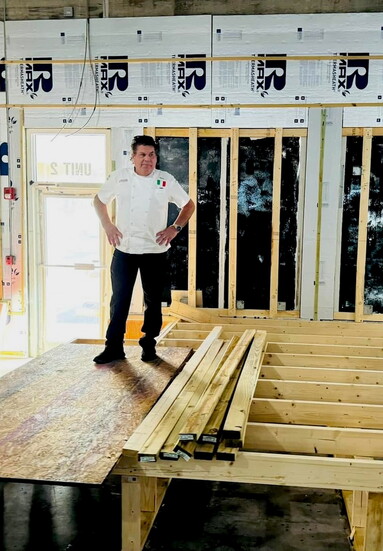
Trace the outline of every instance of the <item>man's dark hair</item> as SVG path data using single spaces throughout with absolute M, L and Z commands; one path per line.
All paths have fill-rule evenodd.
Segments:
M 144 135 L 138 135 L 133 138 L 131 145 L 132 153 L 136 153 L 138 146 L 142 145 L 145 146 L 153 146 L 157 154 L 157 144 L 154 139 L 150 136 Z

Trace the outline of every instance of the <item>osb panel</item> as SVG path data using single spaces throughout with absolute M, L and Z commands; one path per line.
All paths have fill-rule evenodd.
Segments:
M 33 360 L 24 366 L 0 378 L 0 478 L 6 478 L 38 481 L 101 484 L 121 454 L 124 443 L 141 421 L 182 365 L 190 352 L 188 348 L 161 348 L 159 354 L 162 360 L 158 365 L 144 363 L 140 360 L 141 348 L 136 346 L 126 347 L 127 360 L 97 367 L 91 359 L 102 350 L 102 346 L 95 344 L 80 344 L 70 343 L 58 347 Z

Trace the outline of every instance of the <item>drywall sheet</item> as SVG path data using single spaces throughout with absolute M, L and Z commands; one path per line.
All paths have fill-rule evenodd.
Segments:
M 213 104 L 225 102 L 231 104 L 275 104 L 279 103 L 301 105 L 313 103 L 382 102 L 383 61 L 366 59 L 310 60 L 291 60 L 286 57 L 296 55 L 339 55 L 351 56 L 381 54 L 383 45 L 383 14 L 327 14 L 259 16 L 213 16 L 213 57 L 258 56 L 263 58 L 247 61 L 222 61 L 213 63 L 212 93 Z M 283 58 L 278 60 L 270 60 L 270 55 Z
M 210 109 L 178 109 L 170 111 L 164 108 L 148 109 L 148 105 L 163 105 L 180 104 L 184 106 L 211 104 L 211 63 L 205 60 L 211 55 L 211 16 L 207 16 L 141 18 L 91 19 L 90 24 L 90 36 L 92 56 L 101 61 L 94 66 L 95 86 L 100 104 L 136 104 L 142 106 L 143 114 L 135 123 L 162 126 L 187 125 L 210 125 Z M 182 58 L 183 61 L 143 63 L 130 62 L 129 59 L 173 58 Z M 113 59 L 118 59 L 118 63 L 113 63 Z
M 308 109 L 302 106 L 298 106 L 293 108 L 244 108 L 238 107 L 232 108 L 221 107 L 212 109 L 212 127 L 226 127 L 230 128 L 234 127 L 247 128 L 271 128 L 282 127 L 286 128 L 307 127 L 308 113 Z
M 10 101 L 14 104 L 50 104 L 74 105 L 88 100 L 85 94 L 85 90 L 90 90 L 90 83 L 93 78 L 89 64 L 78 63 L 74 64 L 67 63 L 61 64 L 53 63 L 54 60 L 82 60 L 89 55 L 87 48 L 87 21 L 79 20 L 12 21 L 6 23 L 6 37 L 7 59 L 12 60 L 22 60 L 26 63 L 8 65 L 7 72 L 7 83 Z
M 383 127 L 383 106 L 381 107 L 372 107 L 344 108 L 343 113 L 343 127 Z

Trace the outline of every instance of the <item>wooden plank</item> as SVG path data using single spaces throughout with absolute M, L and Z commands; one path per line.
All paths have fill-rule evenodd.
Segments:
M 343 383 L 295 381 L 263 380 L 259 380 L 257 386 L 255 396 L 258 398 L 266 398 L 292 400 L 304 400 L 345 403 L 363 404 L 378 404 L 383 405 L 383 393 L 381 387 L 373 384 L 363 384 Z
M 161 347 L 162 346 L 169 347 L 188 347 L 193 349 L 194 350 L 198 349 L 199 346 L 203 343 L 204 339 L 174 339 L 170 337 L 166 338 L 160 342 Z
M 383 322 L 372 322 L 360 324 L 348 321 L 314 321 L 290 319 L 259 319 L 243 317 L 230 317 L 227 312 L 220 309 L 199 308 L 189 310 L 189 316 L 192 322 L 198 322 L 204 324 L 215 323 L 218 319 L 225 329 L 228 326 L 235 326 L 250 325 L 252 328 L 270 331 L 275 333 L 290 334 L 341 335 L 358 337 L 362 336 L 375 337 L 382 337 Z
M 204 331 L 194 330 L 179 330 L 173 327 L 170 335 L 169 333 L 168 338 L 176 341 L 184 339 L 203 340 L 208 336 L 209 332 L 208 330 Z M 241 334 L 241 331 L 238 331 L 237 334 Z
M 309 344 L 299 343 L 284 343 L 268 342 L 267 347 L 267 352 L 274 353 L 302 354 L 313 355 L 359 356 L 366 357 L 379 357 L 383 358 L 383 347 L 371 346 L 350 345 L 336 344 L 323 344 L 313 343 Z
M 243 440 L 252 398 L 258 379 L 261 366 L 261 362 L 266 339 L 266 332 L 258 332 L 254 338 L 240 375 L 236 389 L 227 414 L 223 429 L 223 439 L 234 439 Z
M 348 456 L 356 454 L 361 457 L 383 457 L 383 431 L 377 430 L 300 425 L 296 425 L 281 423 L 270 423 L 248 422 L 243 448 L 249 451 L 276 452 L 281 453 L 294 453 L 324 455 Z
M 156 135 L 156 127 L 148 127 L 144 129 L 144 134 L 151 137 L 155 140 L 157 136 Z
M 243 361 L 240 362 L 230 378 L 229 382 L 223 392 L 207 423 L 204 428 L 200 438 L 200 443 L 217 443 L 219 439 L 221 426 L 225 417 L 226 411 L 234 391 L 240 373 L 242 368 Z M 231 349 L 225 359 L 226 360 L 231 351 Z M 238 339 L 235 335 L 232 339 Z
M 196 446 L 194 452 L 194 458 L 198 460 L 198 459 L 207 460 L 212 460 L 215 452 L 215 446 L 217 446 L 213 443 L 205 442 L 199 442 L 201 443 L 196 443 Z
M 68 343 L 53 349 L 23 366 L 0 378 L 0 478 L 67 483 L 101 484 L 118 459 L 126 439 L 140 423 L 189 355 L 189 349 L 164 349 L 159 353 L 163 360 L 155 366 L 141 362 L 141 347 L 133 346 L 124 348 L 128 359 L 97 367 L 91 359 L 104 348 L 104 344 L 82 344 Z M 157 375 L 153 379 L 153 369 Z
M 226 461 L 235 461 L 236 458 L 239 451 L 239 449 L 235 447 L 227 446 L 224 442 L 220 442 L 217 449 L 216 456 L 217 460 Z
M 221 319 L 216 315 L 210 313 L 201 308 L 194 308 L 190 306 L 179 301 L 172 301 L 172 303 L 167 310 L 174 315 L 176 315 L 184 319 L 191 319 L 189 320 L 205 323 L 221 324 Z
M 365 533 L 365 528 L 361 527 L 353 526 L 351 521 L 352 517 L 353 495 L 355 492 L 351 490 L 343 490 L 342 493 L 351 530 L 350 536 L 349 536 L 352 547 L 354 551 L 364 551 Z
M 270 294 L 269 302 L 270 308 L 270 317 L 274 319 L 277 315 L 278 305 L 278 288 L 279 266 L 280 223 L 281 183 L 282 161 L 282 128 L 275 129 L 274 148 L 273 173 L 272 208 L 272 227 L 271 252 Z
M 189 195 L 196 206 L 196 210 L 188 223 L 188 304 L 193 307 L 196 307 L 196 275 L 197 241 L 197 223 L 198 207 L 197 184 L 197 168 L 198 164 L 197 155 L 197 128 L 189 128 Z
M 341 369 L 335 368 L 331 368 L 327 369 L 319 367 L 303 367 L 281 366 L 263 366 L 261 372 L 260 377 L 266 379 L 290 380 L 295 381 L 316 381 L 342 383 L 353 383 L 375 385 L 383 385 L 383 371 L 370 370 L 350 369 L 345 368 Z
M 221 138 L 220 181 L 220 197 L 219 220 L 219 235 L 218 258 L 218 267 L 219 271 L 218 280 L 218 307 L 223 309 L 225 302 L 225 297 L 226 289 L 225 285 L 226 273 L 226 257 L 227 235 L 227 175 L 228 167 L 227 158 L 229 137 Z
M 171 299 L 177 301 L 187 303 L 188 294 L 188 290 L 171 290 Z M 203 299 L 202 290 L 196 290 L 196 306 L 198 307 L 202 307 L 203 305 Z
M 228 311 L 234 314 L 236 308 L 237 264 L 237 222 L 238 200 L 239 156 L 239 128 L 232 128 L 230 147 L 230 190 L 229 213 L 229 257 L 228 261 L 229 265 L 228 284 Z
M 122 551 L 141 551 L 141 495 L 141 479 L 133 476 L 123 476 L 121 481 L 122 485 Z
M 164 497 L 170 482 L 170 479 L 166 478 L 166 479 L 157 478 L 141 477 L 141 496 L 144 490 L 144 489 L 149 482 L 153 480 L 156 487 L 156 496 L 155 511 L 145 511 L 141 509 L 141 548 L 143 548 L 149 535 L 151 529 L 154 523 L 155 519 Z
M 355 313 L 353 312 L 334 312 L 333 317 L 334 320 L 350 320 L 354 321 L 355 319 Z M 371 314 L 363 314 L 363 321 L 372 322 L 382 322 L 383 320 L 383 314 L 375 313 Z
M 368 497 L 367 518 L 367 524 L 365 534 L 365 551 L 377 551 L 383 549 L 383 495 L 379 493 L 374 493 L 370 492 Z
M 151 410 L 144 420 L 127 441 L 123 449 L 123 454 L 136 457 L 139 451 L 146 441 L 151 433 L 153 428 L 165 414 L 174 402 L 175 398 L 188 381 L 203 358 L 209 349 L 212 342 L 220 335 L 222 328 L 217 325 L 211 332 L 192 357 L 187 363 L 182 371 L 173 382 L 172 388 L 168 387 L 159 400 Z
M 353 491 L 352 508 L 352 515 L 351 517 L 352 527 L 366 527 L 367 523 L 367 515 L 368 507 L 369 493 L 364 491 L 358 491 Z
M 339 356 L 333 355 L 323 355 L 313 356 L 305 354 L 301 354 L 265 353 L 264 360 L 264 365 L 283 365 L 311 367 L 320 367 L 327 368 L 332 367 L 336 368 L 347 367 L 351 369 L 364 369 L 383 370 L 383 363 L 381 358 Z
M 379 405 L 359 404 L 347 404 L 323 402 L 282 400 L 254 398 L 250 410 L 249 417 L 249 421 L 256 422 L 304 424 L 311 425 L 324 425 L 337 427 L 383 429 L 383 406 Z
M 204 363 L 206 367 L 204 371 L 195 372 L 194 378 L 198 378 L 194 383 L 194 391 L 188 402 L 168 436 L 161 447 L 161 457 L 165 457 L 170 453 L 174 451 L 179 439 L 178 435 L 190 414 L 194 409 L 198 401 L 208 386 L 217 371 L 224 363 L 228 347 L 231 345 L 224 344 L 222 340 L 217 340 L 212 346 L 201 365 Z M 236 341 L 232 342 L 231 347 L 235 347 Z
M 298 344 L 311 344 L 315 340 L 316 345 L 322 344 L 327 345 L 337 345 L 357 347 L 369 347 L 381 349 L 383 348 L 383 337 L 366 336 L 328 335 L 315 335 L 315 339 L 313 339 L 313 335 L 304 334 L 271 333 L 268 337 L 269 345 L 274 343 L 283 344 L 281 343 Z M 231 331 L 225 329 L 225 324 L 224 326 L 223 336 L 227 337 L 231 336 Z
M 195 480 L 208 480 L 229 482 L 250 483 L 317 488 L 362 490 L 379 492 L 383 492 L 383 481 L 382 477 L 383 461 L 366 459 L 322 457 L 310 455 L 295 455 L 251 452 L 239 451 L 235 461 L 231 462 L 213 460 L 209 461 L 194 460 L 187 462 L 171 462 L 161 461 L 154 463 L 139 463 L 127 457 L 123 457 L 114 471 L 115 474 L 138 476 L 154 476 L 169 477 Z
M 201 435 L 206 424 L 214 410 L 222 394 L 238 364 L 239 364 L 255 334 L 254 331 L 245 331 L 237 344 L 214 379 L 205 393 L 197 403 L 194 410 L 180 432 L 180 440 L 186 440 L 193 439 L 198 440 Z
M 363 135 L 362 170 L 361 181 L 360 197 L 359 210 L 358 238 L 356 276 L 355 305 L 355 321 L 358 322 L 362 321 L 364 314 L 364 293 L 365 271 L 367 244 L 367 233 L 368 215 L 371 163 L 372 133 L 372 128 L 365 128 Z
M 175 398 L 172 405 L 152 428 L 151 432 L 144 444 L 139 449 L 138 456 L 140 461 L 156 461 L 162 447 L 169 437 L 173 443 L 169 451 L 172 451 L 177 441 L 177 437 L 172 435 L 172 431 L 175 426 L 182 427 L 182 422 L 180 422 L 180 417 L 184 421 L 188 411 L 192 410 L 203 392 L 209 384 L 214 374 L 211 367 L 223 343 L 221 339 L 215 339 L 199 364 L 193 372 L 193 376 L 188 381 Z M 192 402 L 191 409 L 187 406 Z M 170 442 L 167 442 L 168 447 Z

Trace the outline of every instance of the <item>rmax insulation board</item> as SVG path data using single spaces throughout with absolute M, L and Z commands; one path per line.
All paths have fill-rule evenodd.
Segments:
M 211 55 L 211 16 L 206 16 L 184 17 L 94 19 L 90 23 L 90 32 L 92 57 L 100 59 L 100 63 L 95 65 L 95 79 L 100 105 L 111 104 L 137 104 L 142 110 L 137 115 L 136 123 L 157 126 L 193 126 L 210 125 L 210 109 L 148 109 L 149 105 L 171 104 L 190 105 L 211 105 L 211 63 L 205 60 Z M 175 62 L 131 63 L 128 59 L 173 58 L 183 58 Z M 118 64 L 112 63 L 113 59 L 119 59 Z
M 381 107 L 361 107 L 355 108 L 351 107 L 343 109 L 343 127 L 379 127 L 383 126 L 383 106 Z
M 246 61 L 223 61 L 214 63 L 212 87 L 213 103 L 244 104 L 280 104 L 303 105 L 313 103 L 382 102 L 383 86 L 383 60 L 353 59 L 352 56 L 381 54 L 383 46 L 383 14 L 311 14 L 309 15 L 227 16 L 213 17 L 213 56 L 253 56 L 262 58 Z M 322 56 L 326 55 L 345 56 L 344 58 L 327 60 L 314 59 L 308 60 L 292 60 L 287 57 L 295 55 Z M 270 56 L 277 56 L 282 59 L 270 60 Z
M 61 20 L 53 21 L 15 21 L 7 22 L 6 29 L 7 60 L 22 60 L 26 63 L 8 65 L 7 76 L 9 96 L 13 104 L 55 104 L 72 105 L 77 102 L 81 103 L 85 100 L 84 93 L 86 81 L 91 79 L 91 73 L 89 65 L 65 63 L 61 64 L 53 63 L 54 60 L 80 60 L 85 58 L 87 46 L 87 24 L 85 20 Z

